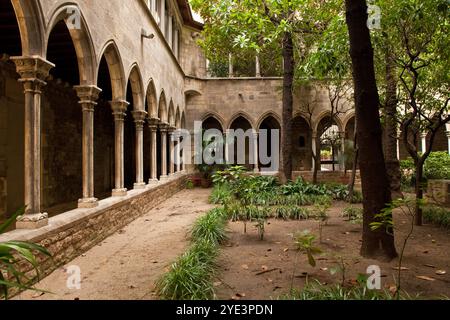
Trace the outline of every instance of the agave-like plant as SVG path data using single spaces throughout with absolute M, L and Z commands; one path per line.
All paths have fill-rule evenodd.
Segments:
M 2 297 L 6 300 L 8 299 L 10 290 L 14 288 L 21 290 L 33 289 L 31 285 L 40 279 L 39 263 L 36 257 L 35 253 L 40 253 L 51 258 L 51 254 L 43 247 L 32 243 L 17 241 L 9 241 L 7 242 L 0 242 L 0 297 Z M 16 218 L 24 213 L 25 208 L 22 208 L 14 214 L 2 224 L 0 226 L 0 234 L 4 233 L 12 224 L 16 219 Z M 19 265 L 20 261 L 25 261 L 33 267 L 34 277 L 27 276 L 25 273 L 20 270 Z

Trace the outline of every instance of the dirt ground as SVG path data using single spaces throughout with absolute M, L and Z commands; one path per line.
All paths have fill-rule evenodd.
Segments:
M 362 234 L 360 225 L 347 222 L 340 216 L 342 209 L 349 204 L 337 203 L 330 211 L 331 218 L 323 230 L 323 243 L 316 243 L 325 253 L 316 257 L 317 263 L 316 268 L 310 267 L 305 256 L 295 252 L 292 235 L 306 229 L 318 236 L 318 221 L 291 221 L 271 220 L 267 227 L 264 241 L 259 240 L 256 229 L 249 225 L 245 235 L 242 222 L 229 223 L 229 244 L 223 248 L 219 263 L 222 270 L 215 284 L 218 298 L 227 300 L 232 298 L 249 299 L 276 299 L 281 295 L 290 291 L 291 285 L 299 290 L 306 284 L 305 272 L 311 282 L 314 278 L 324 283 L 340 283 L 341 274 L 331 275 L 330 269 L 336 266 L 340 256 L 344 259 L 347 268 L 346 275 L 347 281 L 355 281 L 359 273 L 365 273 L 369 265 L 379 265 L 382 273 L 382 287 L 389 288 L 395 284 L 393 276 L 398 272 L 394 269 L 399 261 L 383 262 L 362 258 L 359 254 Z M 435 298 L 450 297 L 450 231 L 430 225 L 416 228 L 405 252 L 403 265 L 406 269 L 402 273 L 403 289 L 412 295 L 420 294 L 420 298 Z M 407 229 L 406 218 L 396 215 L 395 220 L 400 227 L 396 234 L 396 241 L 398 251 Z M 437 270 L 446 270 L 446 275 L 437 275 Z M 421 279 L 416 277 L 427 277 Z
M 50 293 L 43 294 L 32 291 L 28 291 L 21 294 L 15 299 L 48 300 L 90 300 L 94 299 L 107 300 L 114 299 L 125 300 L 156 299 L 154 293 L 154 284 L 158 277 L 164 273 L 168 265 L 184 252 L 189 243 L 187 235 L 197 217 L 209 210 L 212 206 L 208 204 L 208 197 L 211 190 L 199 189 L 180 192 L 89 251 L 53 273 L 35 286 Z M 67 289 L 68 271 L 69 266 L 79 266 L 81 271 L 81 290 Z

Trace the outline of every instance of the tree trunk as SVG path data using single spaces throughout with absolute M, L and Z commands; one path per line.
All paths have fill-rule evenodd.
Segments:
M 416 179 L 415 186 L 416 200 L 422 200 L 424 195 L 423 186 L 423 170 L 424 162 L 420 161 L 416 164 Z M 423 217 L 422 207 L 420 206 L 418 201 L 416 202 L 415 213 L 415 224 L 418 226 L 422 226 L 423 222 L 423 220 L 422 215 Z
M 389 47 L 386 52 L 386 89 L 385 114 L 385 139 L 384 143 L 385 147 L 385 159 L 388 177 L 393 198 L 402 198 L 403 196 L 401 190 L 401 177 L 400 164 L 397 153 L 397 130 L 398 126 L 396 121 L 397 109 L 397 89 L 396 70 L 394 57 L 392 51 Z
M 281 152 L 282 166 L 280 172 L 280 177 L 281 183 L 285 183 L 290 180 L 292 180 L 292 129 L 293 107 L 293 91 L 294 69 L 295 65 L 294 56 L 292 35 L 288 32 L 284 33 L 283 46 L 284 69 L 283 84 L 283 91 L 282 114 L 281 146 Z
M 370 224 L 376 221 L 375 215 L 381 212 L 391 200 L 390 188 L 385 166 L 382 142 L 382 133 L 379 112 L 379 99 L 375 75 L 373 53 L 369 30 L 367 26 L 368 18 L 366 0 L 346 0 L 346 17 L 350 39 L 350 53 L 352 61 L 355 96 L 355 103 L 359 152 L 359 163 L 364 200 L 363 239 L 361 254 L 365 257 L 373 258 L 381 256 L 391 259 L 397 256 L 392 230 L 381 229 L 372 232 Z

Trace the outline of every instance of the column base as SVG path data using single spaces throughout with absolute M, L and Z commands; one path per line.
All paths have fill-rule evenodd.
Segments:
M 123 189 L 116 189 L 112 190 L 112 197 L 123 197 L 127 195 L 127 191 L 129 191 L 125 188 Z
M 36 214 L 26 214 L 17 218 L 16 224 L 16 228 L 19 229 L 29 229 L 27 230 L 38 229 L 44 227 L 48 225 L 48 214 L 46 213 L 38 213 Z
M 163 175 L 161 176 L 160 177 L 160 182 L 164 182 L 169 180 L 169 176 L 167 175 Z
M 260 173 L 260 169 L 258 168 L 256 168 L 252 171 L 255 173 Z
M 98 200 L 97 198 L 83 198 L 78 201 L 78 208 L 94 208 L 98 206 L 99 205 Z
M 135 183 L 134 185 L 134 189 L 137 190 L 141 190 L 146 188 L 146 185 L 143 181 L 142 183 Z
M 149 185 L 155 185 L 159 183 L 159 180 L 155 178 L 156 179 L 150 179 L 148 182 Z

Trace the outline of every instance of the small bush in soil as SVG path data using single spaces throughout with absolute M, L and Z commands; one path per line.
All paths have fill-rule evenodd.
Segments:
M 191 234 L 193 242 L 204 241 L 210 242 L 216 244 L 220 244 L 224 243 L 227 238 L 226 233 L 225 218 L 226 220 L 225 214 L 223 209 L 213 209 L 204 216 L 198 219 L 194 225 L 193 229 Z
M 445 228 L 450 228 L 450 211 L 446 208 L 441 207 L 433 205 L 429 206 L 425 206 L 423 210 L 424 219 L 426 222 L 435 224 Z

